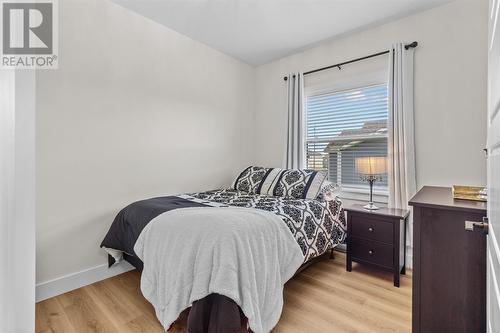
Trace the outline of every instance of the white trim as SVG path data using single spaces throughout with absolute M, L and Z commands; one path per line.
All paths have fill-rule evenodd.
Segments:
M 35 260 L 36 256 L 35 243 L 35 91 L 35 71 L 28 71 L 0 70 L 0 181 L 2 185 L 0 189 L 0 332 L 35 332 Z
M 497 260 L 500 260 L 500 250 L 496 236 L 493 228 L 491 226 L 488 230 L 488 234 L 490 237 L 491 238 L 490 243 L 493 244 L 493 248 L 494 248 Z
M 11 285 L 17 281 L 15 276 L 11 275 L 12 265 L 9 242 L 11 238 L 12 226 L 15 226 L 14 215 L 15 179 L 15 85 L 15 72 L 10 70 L 2 70 L 0 73 L 0 182 L 2 185 L 0 188 L 0 331 L 8 331 L 13 325 L 13 321 L 10 308 L 14 298 L 10 289 Z
M 36 303 L 44 300 L 93 283 L 121 274 L 136 269 L 126 261 L 123 261 L 109 268 L 104 264 L 78 272 L 66 275 L 55 279 L 40 283 L 36 285 Z
M 412 270 L 413 268 L 413 247 L 408 245 L 407 245 L 405 250 L 406 252 L 405 254 L 406 258 L 406 269 L 408 269 Z
M 491 19 L 493 20 L 493 27 L 491 33 L 491 39 L 489 47 L 489 50 L 492 50 L 496 35 L 496 28 L 498 20 L 499 14 L 499 10 L 500 6 L 498 2 L 499 1 L 494 1 L 494 7 L 491 9 L 494 9 L 496 4 L 496 8 L 495 12 L 494 17 L 492 15 Z M 493 10 L 492 13 L 493 15 Z
M 496 296 L 497 301 L 497 305 L 500 309 L 500 294 L 499 287 L 497 281 L 498 281 L 496 275 L 495 271 L 495 267 L 493 263 L 491 254 L 488 256 L 490 268 L 490 271 L 489 269 L 491 276 L 490 283 L 493 284 L 494 289 Z
M 495 291 L 498 304 L 497 304 L 500 309 L 500 293 L 495 270 L 495 266 L 492 259 L 491 250 L 493 248 L 494 253 L 496 261 L 498 262 L 500 258 L 500 251 L 497 239 L 493 228 L 490 227 L 488 230 L 488 235 L 490 238 L 488 241 L 488 253 L 489 251 L 488 259 L 490 267 L 490 273 L 493 281 L 492 282 Z

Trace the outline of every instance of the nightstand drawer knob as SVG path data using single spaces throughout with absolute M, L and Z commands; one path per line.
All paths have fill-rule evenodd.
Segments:
M 370 250 L 367 252 L 371 255 L 374 253 L 372 252 L 374 251 Z
M 372 227 L 369 227 L 368 230 L 369 232 L 373 232 L 374 231 Z

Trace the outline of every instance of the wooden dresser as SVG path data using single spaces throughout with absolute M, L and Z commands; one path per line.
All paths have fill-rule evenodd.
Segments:
M 412 333 L 435 333 L 486 332 L 486 237 L 482 232 L 465 230 L 465 221 L 481 222 L 486 215 L 486 203 L 453 199 L 451 188 L 425 186 L 410 200 L 409 205 L 413 206 L 413 302 Z

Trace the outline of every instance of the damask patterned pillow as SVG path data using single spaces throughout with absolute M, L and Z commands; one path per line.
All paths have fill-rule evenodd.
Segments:
M 254 166 L 250 166 L 241 172 L 240 174 L 232 184 L 231 188 L 236 190 L 246 192 L 252 194 L 260 194 L 261 189 L 264 181 L 272 170 L 272 168 L 267 168 Z
M 298 199 L 315 199 L 319 192 L 322 184 L 326 177 L 326 173 L 320 171 L 310 170 L 286 169 L 281 171 L 281 172 L 276 183 L 273 187 L 271 192 L 273 196 L 288 197 Z

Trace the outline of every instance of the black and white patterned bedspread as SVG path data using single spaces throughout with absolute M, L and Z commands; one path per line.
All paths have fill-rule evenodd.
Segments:
M 346 226 L 345 215 L 341 205 L 341 201 L 337 199 L 328 202 L 306 199 L 294 199 L 245 193 L 229 189 L 187 194 L 179 197 L 207 205 L 218 206 L 232 206 L 253 208 L 272 212 L 282 218 L 294 236 L 304 255 L 305 262 L 324 253 L 329 249 L 344 242 L 346 234 Z

